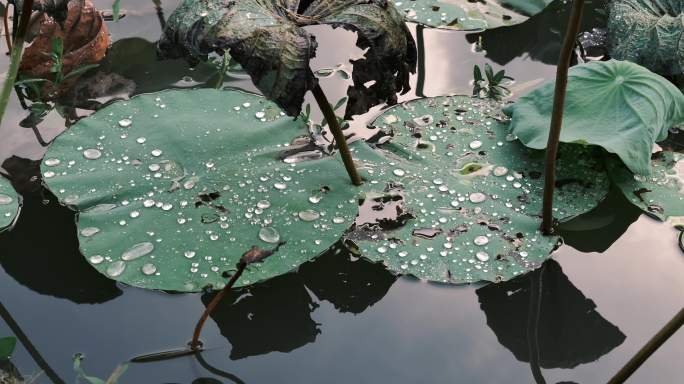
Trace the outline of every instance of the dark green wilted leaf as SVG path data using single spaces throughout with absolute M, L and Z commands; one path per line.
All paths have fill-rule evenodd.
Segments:
M 608 30 L 610 45 L 610 55 L 616 59 L 632 61 L 646 67 L 655 72 L 667 75 L 674 75 L 684 73 L 684 7 L 684 1 L 680 0 L 613 0 L 609 6 Z
M 0 232 L 1 232 L 11 225 L 14 221 L 19 211 L 20 203 L 19 197 L 9 181 L 0 175 Z
M 488 29 L 517 24 L 524 22 L 530 17 L 540 12 L 554 0 L 490 0 L 484 1 L 462 0 L 393 0 L 397 8 L 405 13 L 407 20 L 433 27 L 448 28 L 460 30 L 469 30 Z
M 394 134 L 393 140 L 380 146 L 381 151 L 370 155 L 364 147 L 357 148 L 357 154 L 376 183 L 368 186 L 375 190 L 367 195 L 356 228 L 348 237 L 358 245 L 361 255 L 375 261 L 382 261 L 392 270 L 435 281 L 461 283 L 481 280 L 496 281 L 506 280 L 537 267 L 546 259 L 557 244 L 558 237 L 542 236 L 539 230 L 543 185 L 544 153 L 525 147 L 509 135 L 499 104 L 488 100 L 460 96 L 420 99 L 389 109 L 372 124 Z M 608 178 L 602 167 L 602 160 L 594 156 L 591 147 L 564 146 L 559 161 L 558 192 L 555 196 L 556 216 L 563 221 L 593 209 L 608 192 Z M 368 212 L 386 212 L 393 220 L 368 218 Z
M 265 96 L 274 101 L 291 116 L 299 116 L 305 93 L 317 85 L 317 80 L 309 67 L 310 61 L 316 54 L 317 44 L 313 36 L 302 28 L 309 25 L 326 24 L 355 31 L 359 37 L 357 44 L 362 49 L 369 48 L 364 58 L 354 61 L 353 85 L 348 90 L 349 101 L 344 117 L 366 112 L 370 107 L 382 103 L 394 104 L 397 100 L 396 94 L 409 90 L 409 73 L 415 72 L 416 58 L 415 44 L 400 14 L 382 0 L 342 0 L 334 2 L 319 0 L 313 1 L 298 15 L 298 0 L 244 0 L 237 2 L 218 0 L 184 0 L 170 17 L 159 47 L 163 54 L 170 57 L 190 56 L 204 60 L 212 52 L 222 53 L 227 50 L 234 59 L 239 62 Z M 375 81 L 373 85 L 365 87 L 369 81 Z
M 632 172 L 647 175 L 651 172 L 650 157 L 653 145 L 667 137 L 669 128 L 684 123 L 684 95 L 669 81 L 634 63 L 613 60 L 605 62 L 593 62 L 576 66 L 570 69 L 564 117 L 560 140 L 567 143 L 581 142 L 601 146 L 609 152 L 617 154 Z M 542 149 L 546 147 L 553 105 L 554 82 L 547 82 L 505 109 L 506 113 L 512 116 L 511 131 L 518 136 L 523 143 L 531 148 Z
M 296 163 L 281 160 L 286 150 L 296 150 L 296 146 L 287 146 L 295 137 L 306 134 L 305 122 L 289 119 L 272 103 L 259 96 L 236 91 L 207 90 L 172 91 L 138 96 L 129 101 L 115 103 L 80 121 L 56 139 L 48 151 L 42 166 L 45 183 L 61 202 L 79 211 L 78 228 L 81 252 L 96 269 L 109 277 L 138 287 L 178 291 L 198 291 L 209 284 L 220 289 L 227 280 L 223 273 L 234 269 L 239 257 L 253 246 L 272 250 L 278 241 L 286 241 L 279 251 L 261 264 L 251 265 L 236 285 L 246 285 L 287 272 L 321 253 L 338 240 L 352 222 L 357 212 L 357 189 L 350 185 L 344 168 L 337 157 Z

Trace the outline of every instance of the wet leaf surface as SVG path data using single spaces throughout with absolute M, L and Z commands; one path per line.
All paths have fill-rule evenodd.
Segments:
M 242 66 L 265 96 L 274 101 L 291 116 L 297 116 L 301 111 L 305 94 L 319 83 L 308 65 L 317 52 L 317 41 L 302 27 L 323 24 L 355 31 L 358 35 L 357 46 L 367 50 L 364 58 L 350 61 L 356 66 L 351 76 L 355 84 L 348 89 L 349 100 L 345 116 L 364 113 L 371 107 L 382 103 L 395 104 L 398 94 L 409 90 L 408 75 L 415 71 L 416 61 L 415 43 L 400 14 L 383 0 L 348 0 L 332 2 L 320 0 L 303 3 L 293 0 L 246 0 L 238 2 L 184 0 L 170 17 L 163 37 L 159 44 L 161 52 L 167 57 L 180 57 L 189 56 L 195 59 L 205 59 L 211 53 L 222 55 L 227 52 Z
M 680 0 L 615 0 L 610 3 L 608 25 L 609 37 L 611 42 L 610 55 L 617 59 L 631 61 L 642 65 L 657 73 L 665 75 L 672 75 L 681 74 L 684 70 L 684 46 L 682 42 L 684 38 L 684 3 Z
M 14 221 L 19 211 L 20 198 L 15 191 L 9 180 L 0 175 L 0 232 L 1 232 L 8 228 Z
M 370 201 L 370 210 L 362 208 L 354 230 L 350 235 L 364 257 L 385 263 L 391 270 L 435 281 L 458 283 L 480 281 L 502 281 L 536 268 L 547 258 L 557 245 L 558 236 L 545 237 L 539 233 L 541 204 L 543 159 L 542 152 L 526 148 L 508 134 L 499 103 L 462 96 L 418 99 L 387 110 L 373 124 L 395 135 L 389 143 L 380 146 L 381 151 L 369 154 L 365 147 L 357 148 L 358 157 L 364 159 L 363 167 L 373 178 L 365 201 Z M 593 209 L 608 193 L 608 181 L 600 158 L 593 157 L 593 149 L 579 146 L 566 146 L 560 155 L 555 217 L 564 220 Z M 384 211 L 385 217 L 403 217 L 406 223 L 393 226 L 374 217 L 372 212 Z
M 139 287 L 177 291 L 198 291 L 208 285 L 221 289 L 241 256 L 253 246 L 271 250 L 280 241 L 288 242 L 261 264 L 251 265 L 236 285 L 246 285 L 287 272 L 324 251 L 340 237 L 356 215 L 356 189 L 348 184 L 344 168 L 336 157 L 294 164 L 282 162 L 280 156 L 293 138 L 306 132 L 302 123 L 289 119 L 272 103 L 259 96 L 235 91 L 196 90 L 192 91 L 171 91 L 137 97 L 127 102 L 118 102 L 77 123 L 51 146 L 42 165 L 44 181 L 62 203 L 79 211 L 78 230 L 81 252 L 97 270 L 111 278 Z
M 608 169 L 613 181 L 627 198 L 630 202 L 648 214 L 661 220 L 684 216 L 684 155 L 676 152 L 663 151 L 653 154 L 651 161 L 651 176 L 645 176 L 633 175 L 618 159 L 612 158 L 607 160 Z
M 532 16 L 540 12 L 554 0 L 494 0 L 482 1 L 460 0 L 392 0 L 396 7 L 404 12 L 408 21 L 416 22 L 427 26 L 463 30 L 489 29 L 518 24 L 522 23 Z
M 644 175 L 650 174 L 650 154 L 655 143 L 666 139 L 670 128 L 684 123 L 684 95 L 669 81 L 634 63 L 612 60 L 605 62 L 593 62 L 576 66 L 570 69 L 563 125 L 560 140 L 566 143 L 577 143 L 601 146 L 609 152 L 617 154 L 632 172 Z M 538 149 L 546 148 L 553 104 L 554 82 L 547 82 L 504 110 L 511 116 L 511 129 L 526 146 Z

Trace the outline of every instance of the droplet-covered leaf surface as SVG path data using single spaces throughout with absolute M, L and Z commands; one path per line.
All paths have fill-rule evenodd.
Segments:
M 542 236 L 539 230 L 541 222 L 538 216 L 541 204 L 543 157 L 541 152 L 526 148 L 508 134 L 499 105 L 490 101 L 461 96 L 419 99 L 388 110 L 374 122 L 375 126 L 394 133 L 394 139 L 372 154 L 364 154 L 365 147 L 357 148 L 358 156 L 363 159 L 363 167 L 375 179 L 374 192 L 367 194 L 364 204 L 368 204 L 371 209 L 361 209 L 356 228 L 349 236 L 358 246 L 362 255 L 372 260 L 384 262 L 390 269 L 434 281 L 460 283 L 483 280 L 502 281 L 534 269 L 549 257 L 558 241 L 558 236 Z M 559 187 L 556 196 L 557 218 L 566 219 L 591 210 L 608 192 L 608 180 L 600 161 L 591 156 L 592 150 L 578 146 L 564 149 L 559 166 Z M 387 224 L 363 215 L 384 210 L 402 218 L 405 224 L 387 228 Z
M 576 66 L 570 69 L 563 124 L 560 138 L 562 142 L 598 145 L 617 155 L 632 172 L 647 175 L 651 172 L 650 155 L 655 142 L 664 140 L 668 134 L 668 129 L 684 123 L 684 95 L 669 81 L 634 63 L 612 60 L 605 62 L 593 62 Z M 525 145 L 537 149 L 546 148 L 553 105 L 555 82 L 548 82 L 523 97 L 504 111 L 511 116 L 511 129 Z
M 494 0 L 482 1 L 460 0 L 393 0 L 396 7 L 405 13 L 407 20 L 432 27 L 447 28 L 461 30 L 473 30 L 490 29 L 505 26 L 519 24 L 525 21 L 530 17 L 542 11 L 552 0 Z
M 630 202 L 649 214 L 663 220 L 673 217 L 684 217 L 684 155 L 676 152 L 662 151 L 652 155 L 651 166 L 652 170 L 650 176 L 635 175 L 615 158 L 607 159 L 608 168 L 612 179 Z
M 236 285 L 246 285 L 287 272 L 324 251 L 340 237 L 356 215 L 356 191 L 349 183 L 339 159 L 332 158 L 289 164 L 279 159 L 284 150 L 293 148 L 292 139 L 305 133 L 304 125 L 285 116 L 275 105 L 258 96 L 236 91 L 193 90 L 164 92 L 135 97 L 129 101 L 116 103 L 77 123 L 51 146 L 42 165 L 44 181 L 61 202 L 79 211 L 78 234 L 82 253 L 97 270 L 113 279 L 144 288 L 180 291 L 197 291 L 208 285 L 221 289 L 227 280 L 222 273 L 233 269 L 244 252 L 254 245 L 270 250 L 280 241 L 288 242 L 261 264 L 251 265 Z
M 0 175 L 0 232 L 1 232 L 10 226 L 14 222 L 19 210 L 19 197 L 9 181 Z
M 657 73 L 668 75 L 681 74 L 684 70 L 684 6 L 684 2 L 680 0 L 613 0 L 609 6 L 608 31 L 611 44 L 610 49 L 611 56 L 617 59 L 631 61 L 644 66 Z

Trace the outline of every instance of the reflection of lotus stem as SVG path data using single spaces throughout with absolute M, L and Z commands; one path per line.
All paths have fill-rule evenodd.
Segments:
M 416 96 L 421 97 L 425 97 L 424 90 L 426 71 L 425 45 L 424 32 L 425 27 L 419 23 L 416 28 L 417 51 L 418 59 L 417 66 L 418 64 L 417 73 Z
M 4 10 L 3 20 L 6 43 L 8 48 L 8 54 L 12 52 L 12 47 L 8 20 L 9 14 L 9 4 L 8 2 L 5 6 L 5 12 Z
M 537 384 L 547 384 L 542 374 L 540 366 L 539 335 L 538 330 L 541 312 L 541 308 L 543 288 L 543 280 L 545 265 L 544 263 L 537 272 L 536 270 L 536 276 L 532 275 L 530 281 L 530 300 L 528 312 L 527 327 L 527 336 L 529 360 L 533 376 Z
M 39 352 L 8 311 L 0 301 L 0 318 L 2 318 L 38 366 L 41 369 L 45 372 L 47 377 L 55 384 L 66 384 L 50 366 L 45 360 Z
M 328 124 L 338 146 L 344 165 L 351 180 L 355 186 L 360 186 L 362 181 L 356 169 L 344 135 L 332 107 L 319 84 L 313 88 L 312 92 Z
M 584 0 L 574 0 L 570 17 L 558 63 L 557 69 L 553 110 L 546 152 L 545 181 L 543 200 L 543 217 L 542 230 L 545 235 L 551 235 L 553 231 L 553 197 L 555 185 L 555 178 L 556 164 L 562 124 L 568 78 L 568 74 L 571 58 L 575 43 L 575 38 L 579 31 L 584 4 Z
M 2 122 L 18 71 L 21 60 L 25 38 L 32 11 L 33 0 L 25 0 L 23 3 L 21 15 L 19 23 L 12 48 L 10 65 L 0 96 L 0 123 Z
M 162 6 L 161 1 L 162 0 L 152 0 L 152 1 L 155 6 L 155 8 L 157 15 L 162 31 L 166 28 L 166 23 Z
M 624 383 L 642 364 L 680 328 L 684 325 L 684 308 L 682 308 L 668 323 L 641 348 L 637 353 L 607 384 L 617 384 Z
M 232 287 L 243 273 L 248 264 L 245 262 L 241 261 L 238 265 L 237 271 L 231 278 L 224 288 L 216 295 L 206 307 L 204 312 L 196 325 L 190 347 L 192 350 L 197 351 L 201 348 L 202 344 L 199 340 L 203 326 L 209 316 L 227 293 L 232 289 Z

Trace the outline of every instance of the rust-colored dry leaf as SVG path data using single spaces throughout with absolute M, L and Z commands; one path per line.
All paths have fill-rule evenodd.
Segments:
M 100 12 L 96 10 L 90 0 L 68 1 L 65 21 L 60 21 L 45 13 L 40 13 L 35 17 L 33 27 L 37 32 L 35 37 L 24 53 L 20 67 L 20 71 L 24 76 L 49 79 L 54 79 L 54 74 L 50 71 L 54 63 L 50 57 L 52 51 L 52 39 L 61 38 L 64 43 L 63 66 L 63 74 L 65 75 L 78 68 L 86 65 L 99 63 L 104 57 L 110 42 L 108 30 Z M 61 85 L 62 90 L 68 89 L 79 76 L 73 76 Z

